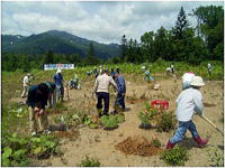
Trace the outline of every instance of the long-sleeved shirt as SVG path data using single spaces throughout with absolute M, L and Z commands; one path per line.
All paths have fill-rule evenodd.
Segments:
M 119 75 L 116 79 L 116 81 L 115 79 L 118 89 L 118 93 L 121 94 L 126 93 L 126 87 L 125 80 L 123 76 Z
M 26 74 L 26 76 L 24 76 L 23 81 L 23 86 L 29 86 L 29 78 Z
M 182 91 L 178 97 L 176 101 L 177 105 L 176 113 L 177 119 L 178 121 L 182 121 L 184 122 L 192 120 L 192 117 L 195 112 L 202 114 L 203 112 L 202 94 L 201 93 L 199 90 L 193 88 L 189 88 L 187 89 Z
M 39 106 L 42 108 L 46 108 L 45 107 L 47 104 L 48 97 L 46 96 L 42 96 L 44 95 L 40 94 L 39 87 L 38 85 L 32 85 L 34 86 L 30 86 L 28 93 L 27 101 L 26 102 L 28 106 L 34 107 L 38 105 Z
M 61 73 L 56 73 L 58 74 L 55 74 L 53 78 L 56 85 L 59 86 L 63 86 L 63 77 Z
M 109 93 L 109 86 L 110 84 L 114 86 L 114 89 L 115 87 L 117 91 L 118 89 L 116 84 L 110 75 L 109 77 L 108 75 L 104 73 L 104 74 L 98 76 L 95 82 L 94 88 L 94 92 L 102 92 Z

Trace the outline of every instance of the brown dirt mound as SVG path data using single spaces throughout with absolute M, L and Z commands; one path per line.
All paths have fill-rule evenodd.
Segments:
M 66 131 L 56 131 L 52 134 L 59 138 L 67 138 L 71 140 L 74 140 L 78 138 L 80 134 L 78 130 L 70 130 Z
M 155 155 L 162 151 L 162 149 L 155 147 L 152 145 L 151 144 L 145 137 L 136 136 L 134 137 L 129 137 L 123 141 L 119 143 L 115 146 L 116 149 L 121 151 L 122 152 L 126 154 L 132 155 L 149 156 Z

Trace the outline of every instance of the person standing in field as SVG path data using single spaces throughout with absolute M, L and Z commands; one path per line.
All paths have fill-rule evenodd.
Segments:
M 30 131 L 32 136 L 37 134 L 37 132 L 51 133 L 48 130 L 48 123 L 47 112 L 45 111 L 45 107 L 50 96 L 51 96 L 52 86 L 49 87 L 48 84 L 44 83 L 40 83 L 42 84 L 34 85 L 30 86 L 26 103 L 28 106 L 29 115 L 29 119 Z
M 209 76 L 211 76 L 212 70 L 212 65 L 209 63 L 208 62 L 207 69 Z
M 198 113 L 199 115 L 203 115 L 203 108 L 202 95 L 200 91 L 200 88 L 205 85 L 202 78 L 199 76 L 194 76 L 191 83 L 191 87 L 186 89 L 181 92 L 176 101 L 177 105 L 176 113 L 177 119 L 179 122 L 179 126 L 176 131 L 175 135 L 169 140 L 166 146 L 167 149 L 172 149 L 178 142 L 182 141 L 187 130 L 189 130 L 191 133 L 194 140 L 198 145 L 199 147 L 203 147 L 204 146 L 208 143 L 208 139 L 202 139 L 199 135 L 195 125 L 192 120 L 194 113 Z
M 119 69 L 118 69 L 115 75 L 115 81 L 117 85 L 118 91 L 115 103 L 115 109 L 114 113 L 118 113 L 118 108 L 122 109 L 122 111 L 125 111 L 125 102 L 126 86 L 125 80 L 124 78 L 120 73 Z
M 27 97 L 28 93 L 28 91 L 30 84 L 30 78 L 31 74 L 29 73 L 25 75 L 23 79 L 23 90 L 21 96 L 23 98 Z
M 175 72 L 174 65 L 172 64 L 170 65 L 171 71 L 171 73 L 174 74 Z
M 64 80 L 62 74 L 61 68 L 60 70 L 59 68 L 53 78 L 54 81 L 56 86 L 56 100 L 57 102 L 60 98 L 62 103 L 64 96 L 64 84 L 63 86 Z
M 110 100 L 109 93 L 109 85 L 113 85 L 113 86 L 117 92 L 117 89 L 118 91 L 116 83 L 114 81 L 111 76 L 108 75 L 109 72 L 106 68 L 101 75 L 99 75 L 95 81 L 93 93 L 97 95 L 97 104 L 96 106 L 99 113 L 99 116 L 106 115 L 108 115 L 109 109 L 109 104 Z M 104 109 L 102 113 L 102 110 L 102 99 L 104 102 Z
M 49 92 L 49 96 L 48 100 L 49 106 L 50 108 L 55 107 L 56 103 L 56 86 L 54 82 L 47 82 L 43 83 L 46 84 L 48 86 L 49 90 L 50 94 Z

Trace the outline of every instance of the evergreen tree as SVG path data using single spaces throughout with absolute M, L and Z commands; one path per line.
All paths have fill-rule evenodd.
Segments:
M 94 65 L 99 63 L 99 61 L 95 56 L 95 52 L 94 47 L 92 41 L 89 45 L 88 54 L 86 60 L 86 64 L 90 65 Z
M 188 21 L 187 21 L 185 12 L 182 6 L 178 15 L 174 31 L 175 36 L 177 39 L 181 39 L 183 38 L 183 34 L 184 32 L 188 27 Z
M 54 62 L 54 55 L 52 51 L 50 51 L 52 50 L 48 51 L 44 59 L 44 64 L 53 64 Z
M 124 61 L 126 56 L 127 48 L 127 40 L 125 35 L 123 35 L 121 41 L 121 60 Z

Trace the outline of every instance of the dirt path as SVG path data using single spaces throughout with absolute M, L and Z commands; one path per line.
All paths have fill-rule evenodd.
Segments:
M 119 128 L 112 131 L 106 131 L 102 129 L 92 129 L 85 127 L 79 129 L 80 134 L 79 138 L 72 140 L 63 140 L 61 146 L 62 151 L 64 152 L 64 156 L 60 157 L 53 157 L 45 161 L 45 165 L 52 166 L 77 166 L 86 155 L 98 159 L 101 163 L 102 166 L 167 166 L 160 158 L 159 155 L 150 157 L 144 157 L 133 155 L 126 155 L 115 149 L 114 146 L 128 137 L 138 135 L 146 137 L 149 141 L 156 136 L 164 145 L 173 132 L 167 133 L 160 133 L 153 129 L 148 130 L 144 130 L 137 128 L 140 123 L 137 114 L 145 108 L 144 101 L 133 104 L 126 104 L 131 109 L 125 113 L 125 122 L 119 125 Z M 223 148 L 223 137 L 219 134 L 204 121 L 203 122 L 197 115 L 194 120 L 202 137 L 211 136 L 209 144 L 206 148 L 202 149 L 197 148 L 193 141 L 192 142 L 190 133 L 187 134 L 184 145 L 189 148 L 189 153 L 190 159 L 186 162 L 185 166 L 210 166 L 208 151 L 206 150 L 213 146 Z M 136 83 L 127 80 L 127 96 L 140 98 L 144 96 L 149 101 L 156 99 L 166 99 L 171 101 L 170 110 L 175 110 L 175 100 L 181 90 L 180 81 L 171 80 L 160 80 L 161 89 L 157 91 L 153 91 L 149 85 L 140 81 Z M 211 107 L 205 107 L 205 113 L 219 128 L 223 129 L 223 83 L 220 81 L 210 81 L 202 90 L 204 101 Z M 92 86 L 92 82 L 83 84 L 82 91 L 72 90 L 70 94 L 71 100 L 65 104 L 70 108 L 81 107 L 93 110 L 95 109 L 95 101 L 90 96 L 90 91 Z

